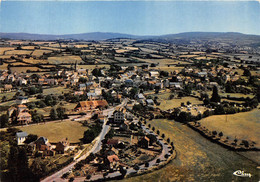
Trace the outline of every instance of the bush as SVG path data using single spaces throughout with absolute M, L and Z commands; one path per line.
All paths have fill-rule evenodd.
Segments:
M 149 167 L 149 162 L 146 162 L 145 165 L 145 167 Z
M 63 174 L 62 177 L 63 179 L 68 177 L 69 176 L 69 172 L 67 172 Z
M 159 158 L 156 160 L 156 163 L 160 163 L 161 162 Z
M 140 168 L 137 164 L 133 167 L 133 168 L 138 171 Z

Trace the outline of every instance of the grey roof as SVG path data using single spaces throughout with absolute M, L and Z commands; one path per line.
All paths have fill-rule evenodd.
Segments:
M 89 93 L 91 92 L 87 93 L 87 96 L 96 96 L 96 93 Z
M 48 139 L 44 137 L 40 137 L 35 141 L 38 142 L 43 142 L 45 145 L 47 143 Z
M 29 135 L 25 132 L 17 132 L 16 135 L 17 138 L 21 138 L 26 137 Z
M 133 83 L 133 80 L 129 79 L 124 81 L 126 82 L 124 83 Z
M 151 99 L 147 99 L 147 101 L 146 99 L 147 103 L 152 104 L 155 102 Z
M 140 99 L 144 99 L 145 98 L 143 94 L 141 94 L 141 93 L 136 96 Z
M 79 87 L 86 87 L 86 84 L 79 84 Z

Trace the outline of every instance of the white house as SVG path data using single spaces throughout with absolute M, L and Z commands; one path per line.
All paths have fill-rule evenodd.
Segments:
M 115 110 L 113 114 L 114 118 L 114 122 L 116 123 L 120 123 L 124 121 L 125 119 L 125 115 L 123 111 L 121 110 L 122 111 L 117 110 L 116 111 Z
M 28 102 L 28 97 L 26 96 L 18 96 L 16 99 L 16 104 L 23 104 Z
M 23 145 L 25 140 L 26 140 L 26 139 L 28 135 L 26 132 L 18 132 L 16 133 L 17 143 L 19 145 Z

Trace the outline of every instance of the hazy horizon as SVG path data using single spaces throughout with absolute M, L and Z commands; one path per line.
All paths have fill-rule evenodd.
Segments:
M 256 1 L 54 1 L 2 1 L 0 5 L 0 32 L 9 33 L 49 34 L 54 35 L 76 34 L 98 32 L 118 33 L 136 35 L 160 35 L 181 33 L 188 32 L 236 32 L 248 34 L 260 35 L 260 3 Z

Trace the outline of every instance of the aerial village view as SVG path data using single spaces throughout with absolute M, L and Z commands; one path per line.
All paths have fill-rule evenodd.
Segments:
M 254 35 L 230 32 L 226 33 L 195 32 L 154 36 L 136 36 L 128 34 L 106 33 L 98 32 L 94 33 L 63 35 L 54 35 L 11 33 L 0 33 L 0 177 L 2 182 L 53 182 L 74 181 L 78 182 L 89 181 L 146 181 L 150 182 L 161 181 L 260 181 L 260 105 L 260 28 Z M 0 15 L 8 17 L 4 12 L 5 5 L 2 1 Z M 6 32 L 4 28 L 0 27 L 0 32 Z M 260 11 L 260 4 L 255 2 L 258 7 Z

